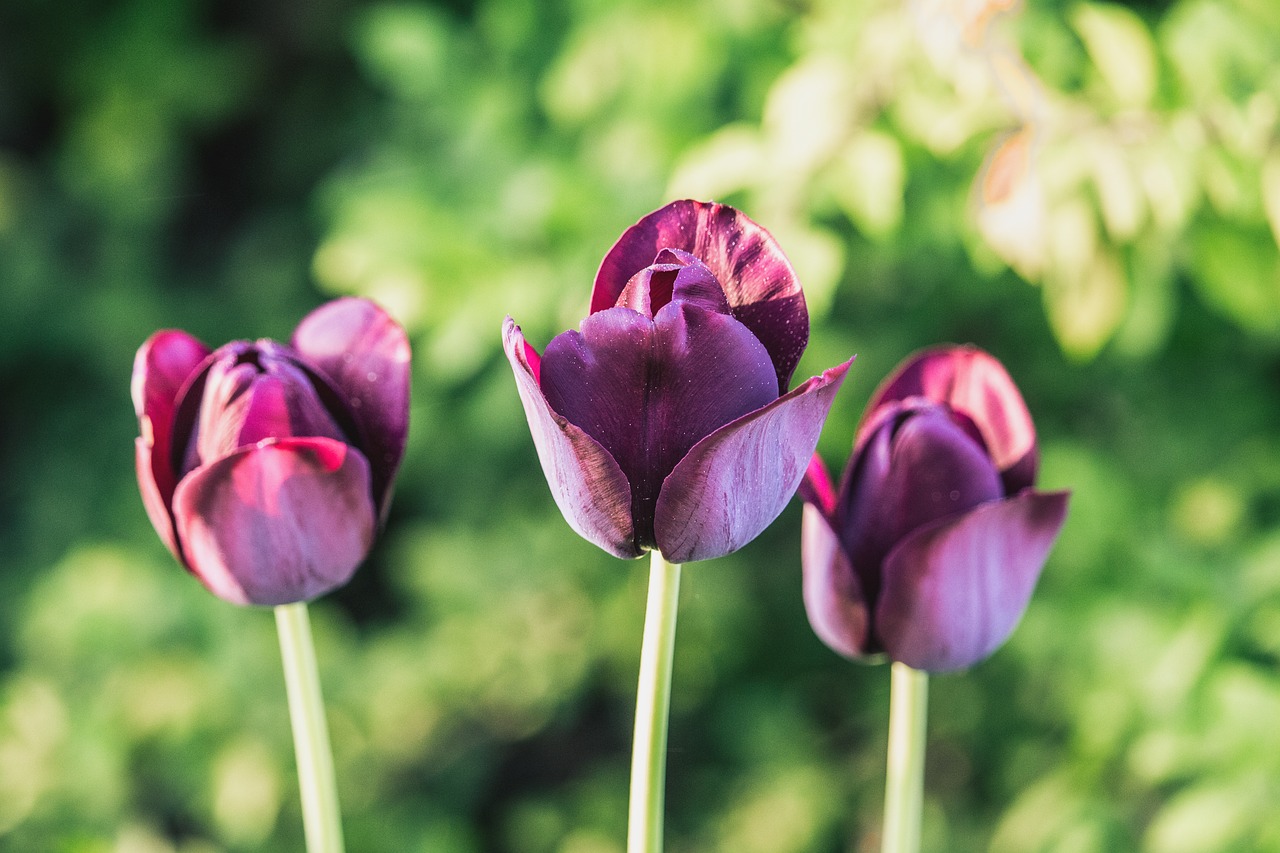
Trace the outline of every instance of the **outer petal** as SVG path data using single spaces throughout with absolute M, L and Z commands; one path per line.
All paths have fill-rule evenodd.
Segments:
M 823 423 L 852 359 L 811 379 L 779 399 L 724 426 L 698 442 L 665 481 L 656 506 L 655 531 L 658 546 L 667 559 L 681 563 L 721 556 L 742 547 L 756 537 L 779 515 L 797 489 L 814 452 Z
M 867 411 L 872 414 L 882 405 L 913 396 L 922 396 L 948 405 L 971 418 L 981 434 L 997 467 L 1001 471 L 1007 494 L 1014 494 L 1033 485 L 1038 461 L 1035 431 L 1030 414 L 1018 389 L 1000 362 L 986 352 L 971 346 L 946 346 L 922 351 L 909 358 L 899 370 L 884 381 L 874 395 Z
M 803 597 L 810 624 L 819 638 L 836 652 L 850 658 L 865 658 L 870 648 L 869 628 L 870 618 L 868 605 L 848 556 L 827 516 L 813 504 L 805 504 L 802 526 Z
M 136 463 L 140 490 L 148 516 L 161 538 L 173 553 L 180 557 L 169 507 L 177 481 L 171 454 L 174 416 L 180 390 L 188 377 L 212 351 L 202 342 L 180 330 L 162 330 L 152 335 L 140 348 L 135 358 L 131 384 L 131 394 L 142 433 L 136 443 Z
M 525 341 L 517 324 L 508 316 L 503 327 L 504 349 L 514 371 L 517 386 L 544 473 L 556 502 L 569 525 L 582 537 L 619 558 L 635 558 L 642 552 L 636 543 L 631 513 L 631 490 L 629 482 L 614 459 L 599 443 L 551 409 L 538 385 L 539 363 L 535 352 Z
M 364 299 L 348 297 L 329 302 L 313 311 L 300 322 L 292 337 L 292 345 L 307 362 L 323 373 L 340 393 L 362 433 L 363 447 L 371 464 L 373 493 L 384 516 L 388 506 L 392 482 L 404 453 L 408 427 L 410 372 L 410 347 L 404 329 L 376 304 Z
M 773 237 L 763 228 L 733 207 L 682 199 L 646 216 L 624 233 L 603 259 L 595 280 L 591 304 L 591 313 L 613 307 L 632 275 L 654 263 L 658 253 L 665 248 L 691 253 L 707 266 L 722 285 L 734 317 L 747 326 L 765 346 L 777 371 L 780 395 L 785 392 L 809 338 L 808 315 L 802 291 L 792 267 Z
M 777 399 L 774 372 L 765 349 L 747 328 L 730 316 L 676 301 L 663 306 L 654 321 L 624 306 L 593 314 L 584 320 L 581 332 L 569 331 L 554 339 L 543 354 L 540 387 L 550 407 L 599 442 L 618 464 L 631 485 L 633 522 L 639 545 L 653 546 L 654 507 L 663 481 L 696 443 L 722 426 Z
M 1028 490 L 1010 499 L 984 504 L 968 513 L 925 527 L 909 536 L 885 558 L 884 583 L 876 609 L 877 634 L 890 657 L 918 669 L 935 672 L 966 668 L 988 657 L 1008 638 L 1023 614 L 1049 552 L 1065 520 L 1069 492 L 1039 493 Z
M 365 556 L 375 536 L 376 518 L 370 490 L 370 468 L 364 457 L 348 444 L 325 438 L 296 438 L 263 443 L 245 448 L 192 472 L 179 484 L 174 497 L 174 512 L 189 567 L 214 594 L 235 604 L 274 605 L 312 599 L 344 584 Z

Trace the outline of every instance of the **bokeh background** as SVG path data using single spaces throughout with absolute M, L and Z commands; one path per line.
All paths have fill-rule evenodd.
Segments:
M 733 202 L 775 233 L 805 281 L 814 329 L 798 378 L 859 354 L 820 444 L 830 465 L 842 465 L 859 412 L 876 383 L 908 352 L 937 341 L 974 342 L 1000 356 L 1024 390 L 1043 437 L 1042 485 L 1076 490 L 1069 520 L 1021 627 L 1002 651 L 970 672 L 932 681 L 925 846 L 933 851 L 1209 853 L 1280 850 L 1280 5 L 1270 0 L 1150 0 L 1128 3 L 984 0 L 593 0 L 404 2 L 200 0 L 6 0 L 0 7 L 0 849 L 78 853 L 302 849 L 287 712 L 271 613 L 216 601 L 172 562 L 149 527 L 135 489 L 128 383 L 134 349 L 157 327 L 183 327 L 214 345 L 236 337 L 284 336 L 322 300 L 351 292 L 377 298 L 409 328 L 415 348 L 412 436 L 388 530 L 354 583 L 312 607 L 352 851 L 615 853 L 622 850 L 632 710 L 647 564 L 619 562 L 574 537 L 543 482 L 498 334 L 508 312 L 539 345 L 581 319 L 597 262 L 625 226 L 674 197 L 693 196 Z M 673 853 L 853 853 L 878 849 L 889 671 L 839 659 L 810 633 L 800 599 L 796 505 L 741 553 L 685 569 L 675 675 L 667 823 Z

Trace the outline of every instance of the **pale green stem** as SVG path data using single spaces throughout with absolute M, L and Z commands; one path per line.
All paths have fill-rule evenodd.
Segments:
M 658 551 L 653 550 L 640 664 L 633 745 L 627 853 L 661 853 L 663 845 L 665 770 L 669 711 L 681 566 L 666 561 Z
M 928 678 L 926 673 L 896 662 L 891 667 L 890 718 L 882 853 L 918 853 L 920 848 L 927 710 Z
M 277 606 L 275 610 L 296 754 L 307 853 L 343 853 L 344 847 L 334 768 L 307 606 L 305 601 Z

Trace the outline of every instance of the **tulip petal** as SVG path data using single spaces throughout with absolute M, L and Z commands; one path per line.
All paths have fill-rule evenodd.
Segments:
M 883 405 L 915 396 L 946 404 L 972 419 L 986 443 L 988 451 L 1002 475 L 1007 494 L 1014 494 L 1033 485 L 1038 461 L 1034 425 L 1021 394 L 1002 364 L 988 353 L 971 346 L 947 346 L 923 351 L 911 357 L 903 367 L 883 382 L 874 395 L 867 411 L 872 414 Z
M 683 563 L 726 555 L 748 543 L 777 518 L 797 489 L 815 449 L 824 422 L 834 398 L 853 359 L 812 378 L 783 397 L 720 428 L 697 443 L 680 462 L 663 484 L 655 512 L 656 544 L 668 560 Z
M 408 427 L 410 374 L 410 346 L 404 329 L 376 304 L 365 299 L 346 297 L 329 302 L 314 310 L 301 321 L 292 336 L 292 346 L 312 366 L 319 369 L 341 395 L 362 434 L 363 446 L 372 468 L 372 493 L 377 499 L 380 515 L 385 516 L 389 503 L 393 479 L 404 453 Z
M 815 453 L 810 461 L 798 491 L 802 500 L 815 506 L 824 516 L 831 517 L 837 503 L 837 495 L 834 484 L 828 471 L 820 456 Z
M 939 520 L 966 512 L 977 506 L 1005 497 L 999 476 L 986 452 L 963 428 L 955 423 L 944 405 L 923 403 L 898 405 L 899 417 L 887 420 L 857 455 L 846 499 L 836 512 L 845 533 L 844 541 L 854 565 L 869 573 L 863 577 L 864 592 L 875 601 L 881 582 L 874 574 L 890 550 L 911 532 Z
M 512 319 L 507 316 L 503 329 L 504 349 L 513 369 L 517 386 L 543 470 L 555 501 L 571 528 L 584 538 L 619 558 L 637 558 L 643 551 L 637 544 L 631 514 L 631 486 L 618 464 L 603 446 L 550 407 L 538 384 L 541 362 Z
M 648 215 L 624 232 L 603 260 L 596 276 L 591 303 L 592 314 L 613 307 L 633 275 L 654 263 L 657 254 L 667 248 L 692 254 L 708 267 L 722 286 L 734 317 L 744 324 L 764 345 L 774 365 L 778 381 L 778 394 L 785 393 L 808 340 L 809 328 L 807 310 L 800 284 L 787 258 L 770 233 L 733 207 L 682 199 Z
M 858 578 L 828 516 L 812 504 L 805 504 L 802 525 L 802 539 L 803 599 L 810 623 L 816 635 L 831 648 L 844 656 L 856 659 L 866 657 L 870 649 L 869 626 L 869 609 Z
M 249 345 L 242 353 L 230 349 L 210 367 L 205 377 L 195 427 L 194 456 L 190 468 L 225 456 L 240 448 L 273 438 L 298 437 L 323 437 L 346 440 L 331 414 L 321 402 L 311 374 L 296 364 L 297 356 L 281 357 L 258 345 Z
M 187 378 L 211 352 L 207 346 L 187 333 L 177 330 L 162 330 L 154 334 L 141 346 L 136 355 L 131 382 L 131 395 L 140 424 L 141 436 L 136 442 L 136 465 L 141 494 L 149 519 L 170 551 L 180 557 L 169 507 L 177 481 L 171 455 L 173 426 L 179 392 Z
M 375 535 L 376 519 L 370 488 L 370 466 L 361 453 L 343 442 L 324 438 L 289 438 L 246 447 L 190 473 L 178 486 L 174 498 L 174 512 L 190 570 L 217 596 L 237 604 L 275 605 L 312 599 L 346 583 L 366 555 Z
M 1027 490 L 1009 499 L 984 504 L 965 514 L 924 527 L 904 539 L 886 556 L 882 591 L 875 610 L 877 634 L 890 657 L 917 669 L 936 672 L 967 668 L 989 656 L 1008 638 L 1023 614 L 1054 541 L 1064 523 L 1069 492 L 1040 493 Z
M 581 332 L 569 331 L 553 339 L 542 356 L 541 388 L 552 409 L 582 429 L 608 451 L 631 483 L 633 520 L 639 545 L 652 547 L 654 509 L 663 481 L 696 443 L 724 425 L 777 399 L 774 372 L 766 350 L 744 325 L 729 316 L 674 300 L 661 309 L 654 320 L 623 306 L 592 314 L 583 321 Z

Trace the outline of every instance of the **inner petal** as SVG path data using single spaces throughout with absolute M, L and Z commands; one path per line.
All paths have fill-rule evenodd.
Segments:
M 551 407 L 608 449 L 632 485 L 633 518 L 640 544 L 652 547 L 654 506 L 664 479 L 694 444 L 724 424 L 765 405 L 778 397 L 775 373 L 767 351 L 748 329 L 731 317 L 677 300 L 662 308 L 653 320 L 627 308 L 610 308 L 587 317 L 579 331 L 566 332 L 549 343 L 541 363 L 541 387 Z
M 958 423 L 945 406 L 931 405 L 886 421 L 864 448 L 863 456 L 844 511 L 844 526 L 854 564 L 878 589 L 880 565 L 887 552 L 906 535 L 927 524 L 966 511 L 982 503 L 1002 498 L 1003 490 L 998 473 L 982 445 L 975 441 L 963 423 Z
M 321 401 L 307 374 L 288 360 L 254 347 L 242 350 L 232 351 L 212 365 L 205 383 L 197 426 L 186 467 L 191 468 L 225 456 L 238 449 L 268 438 L 322 437 L 345 441 L 345 436 Z

